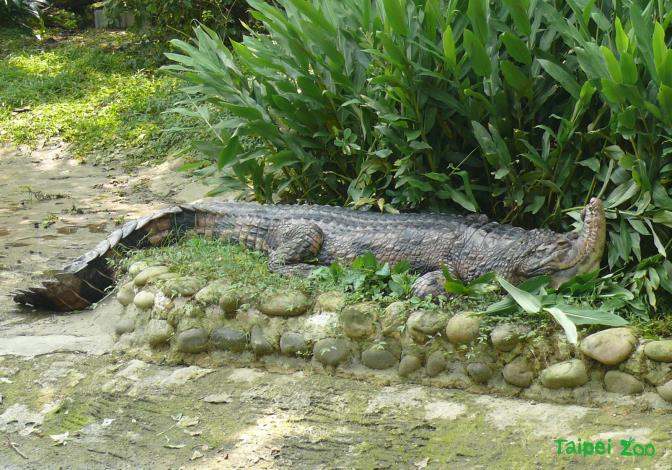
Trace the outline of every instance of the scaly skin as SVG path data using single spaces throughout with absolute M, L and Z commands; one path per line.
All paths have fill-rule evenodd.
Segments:
M 128 223 L 101 242 L 96 248 L 77 259 L 56 275 L 56 279 L 44 282 L 43 286 L 16 292 L 13 299 L 19 303 L 45 309 L 64 311 L 82 309 L 101 299 L 115 280 L 105 260 L 117 246 L 139 248 L 160 243 L 175 231 L 193 230 L 200 234 L 242 244 L 249 248 L 268 253 L 270 270 L 282 273 L 306 274 L 317 264 L 329 264 L 334 261 L 347 262 L 370 250 L 380 262 L 395 263 L 407 259 L 415 272 L 422 274 L 414 286 L 414 293 L 419 296 L 443 294 L 444 278 L 440 267 L 445 266 L 452 275 L 467 282 L 492 270 L 514 283 L 535 275 L 550 274 L 556 284 L 574 275 L 596 269 L 602 256 L 605 240 L 605 220 L 601 201 L 593 198 L 584 211 L 584 228 L 580 233 L 560 234 L 544 229 L 526 230 L 489 221 L 483 216 L 453 216 L 434 214 L 403 214 L 393 215 L 359 212 L 337 207 L 323 206 L 277 206 L 248 203 L 209 202 L 177 206 Z

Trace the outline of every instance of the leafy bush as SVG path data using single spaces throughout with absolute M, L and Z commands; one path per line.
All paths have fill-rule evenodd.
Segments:
M 15 23 L 26 27 L 30 22 L 41 24 L 41 12 L 51 3 L 47 0 L 0 0 L 0 25 L 4 22 L 11 23 Z
M 567 215 L 579 221 L 581 207 L 594 195 L 606 200 L 608 223 L 608 263 L 613 280 L 633 292 L 627 308 L 643 317 L 659 307 L 662 290 L 672 293 L 672 265 L 666 258 L 672 227 L 672 162 L 672 51 L 668 47 L 672 0 L 611 2 L 535 0 L 434 0 L 407 2 L 399 0 L 277 0 L 278 8 L 259 0 L 248 0 L 264 32 L 251 32 L 241 42 L 231 41 L 231 52 L 210 28 L 197 28 L 193 45 L 176 39 L 171 71 L 186 80 L 194 108 L 184 107 L 179 112 L 206 120 L 217 141 L 199 146 L 206 154 L 203 173 L 221 172 L 222 190 L 237 185 L 251 188 L 259 201 L 290 200 L 345 204 L 383 210 L 431 209 L 445 211 L 482 211 L 498 221 L 526 226 L 548 225 L 557 230 L 568 230 Z M 212 108 L 228 112 L 226 117 L 213 116 Z
M 124 12 L 131 12 L 135 18 L 135 28 L 142 28 L 144 24 L 148 26 L 147 32 L 157 35 L 174 34 L 178 32 L 189 32 L 196 21 L 212 28 L 224 36 L 240 37 L 242 30 L 240 20 L 248 21 L 247 7 L 244 1 L 235 0 L 105 0 L 105 8 L 107 15 L 111 18 L 117 18 Z

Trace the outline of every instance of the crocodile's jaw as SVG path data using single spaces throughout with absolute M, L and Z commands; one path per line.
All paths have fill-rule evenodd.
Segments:
M 562 269 L 551 273 L 551 287 L 557 287 L 574 276 L 599 269 L 600 262 L 605 249 L 606 237 L 606 223 L 603 204 L 600 199 L 592 198 L 583 213 L 583 228 L 576 239 L 572 241 L 572 248 L 561 265 Z

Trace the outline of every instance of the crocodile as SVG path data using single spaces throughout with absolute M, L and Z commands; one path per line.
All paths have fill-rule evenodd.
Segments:
M 419 276 L 413 286 L 412 294 L 420 297 L 444 294 L 445 279 L 442 268 L 446 268 L 452 277 L 468 282 L 492 270 L 513 284 L 537 275 L 549 275 L 555 287 L 575 275 L 598 269 L 604 251 L 606 230 L 603 202 L 593 197 L 582 211 L 582 230 L 562 234 L 546 229 L 525 229 L 490 221 L 483 215 L 462 216 L 412 213 L 390 214 L 356 211 L 347 208 L 315 205 L 263 205 L 254 203 L 211 201 L 175 206 L 129 222 L 113 232 L 93 249 L 78 258 L 38 286 L 14 292 L 13 297 L 18 304 L 56 311 L 70 311 L 83 309 L 102 299 L 115 283 L 114 272 L 107 260 L 119 247 L 140 248 L 165 243 L 177 231 L 193 230 L 198 234 L 232 242 L 266 253 L 270 271 L 290 275 L 308 274 L 317 265 L 328 265 L 335 261 L 348 263 L 365 252 L 372 252 L 380 262 L 394 263 L 405 260 Z

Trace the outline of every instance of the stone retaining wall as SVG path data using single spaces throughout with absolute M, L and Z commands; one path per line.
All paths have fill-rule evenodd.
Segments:
M 645 408 L 669 408 L 672 401 L 672 340 L 643 342 L 629 328 L 611 328 L 584 337 L 578 346 L 570 345 L 561 332 L 542 337 L 523 324 L 508 323 L 485 329 L 478 316 L 467 312 L 413 311 L 407 303 L 395 302 L 384 308 L 372 302 L 346 305 L 344 295 L 338 292 L 321 293 L 313 297 L 297 291 L 289 291 L 258 297 L 252 289 L 231 287 L 224 281 L 207 282 L 193 277 L 180 277 L 165 267 L 137 263 L 129 268 L 128 281 L 119 288 L 117 299 L 124 307 L 124 313 L 116 326 L 118 350 L 162 360 L 202 364 L 256 364 L 275 369 L 309 369 L 390 382 L 405 381 L 464 389 L 480 393 L 515 395 L 547 401 L 589 404 L 630 401 Z

